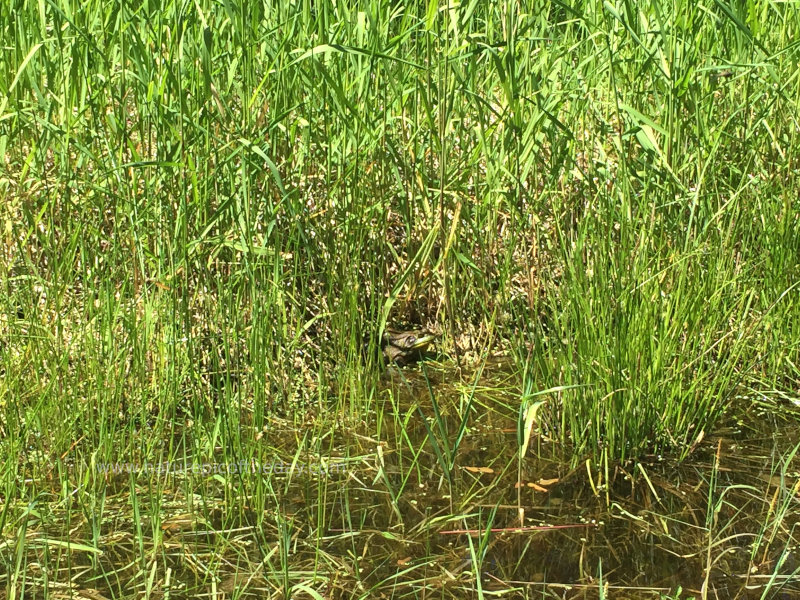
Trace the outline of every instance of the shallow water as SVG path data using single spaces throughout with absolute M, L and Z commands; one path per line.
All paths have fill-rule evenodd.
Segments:
M 761 399 L 741 399 L 738 412 L 701 443 L 682 464 L 667 457 L 649 457 L 602 474 L 580 462 L 574 469 L 556 444 L 541 436 L 533 440 L 526 458 L 518 460 L 518 384 L 508 369 L 495 365 L 481 376 L 470 405 L 472 379 L 429 363 L 426 367 L 430 389 L 420 366 L 385 372 L 368 420 L 339 413 L 315 430 L 313 414 L 298 422 L 274 418 L 260 443 L 270 443 L 271 472 L 265 474 L 205 475 L 172 474 L 167 478 L 113 473 L 93 492 L 83 489 L 79 472 L 70 502 L 39 495 L 34 512 L 16 521 L 12 532 L 25 537 L 23 578 L 5 579 L 5 589 L 26 597 L 45 597 L 44 590 L 121 597 L 146 594 L 185 598 L 225 593 L 227 597 L 302 596 L 302 589 L 313 589 L 325 598 L 374 597 L 463 597 L 491 591 L 513 598 L 598 598 L 601 582 L 613 598 L 686 597 L 741 598 L 800 597 L 795 525 L 800 521 L 797 460 L 792 452 L 800 439 L 795 408 Z M 326 455 L 297 454 L 308 435 L 322 435 Z M 19 538 L 5 540 L 2 552 L 8 565 Z M 465 415 L 463 438 L 455 445 Z M 316 419 L 333 417 L 323 410 Z
M 760 597 L 771 576 L 775 576 L 769 594 L 800 595 L 800 585 L 792 576 L 798 568 L 793 527 L 800 514 L 796 492 L 797 460 L 791 455 L 788 465 L 781 462 L 797 445 L 800 433 L 792 407 L 742 400 L 738 415 L 701 443 L 684 463 L 660 457 L 644 457 L 638 466 L 631 464 L 616 468 L 605 483 L 595 469 L 570 468 L 553 444 L 541 440 L 521 463 L 517 457 L 517 416 L 511 391 L 504 395 L 504 370 L 487 373 L 477 394 L 467 433 L 457 452 L 451 490 L 446 482 L 418 476 L 408 456 L 393 455 L 392 469 L 409 475 L 408 491 L 417 510 L 403 511 L 405 530 L 419 535 L 411 538 L 427 551 L 427 557 L 464 557 L 458 568 L 478 570 L 470 556 L 468 535 L 442 535 L 435 515 L 459 515 L 443 528 L 450 530 L 498 530 L 484 538 L 485 551 L 480 569 L 486 583 L 504 589 L 519 587 L 519 593 L 554 593 L 570 589 L 569 595 L 595 594 L 599 580 L 630 597 L 673 593 L 682 588 L 687 594 L 727 597 Z M 386 379 L 385 393 L 403 410 L 417 413 L 405 429 L 415 447 L 430 434 L 421 423 L 422 414 L 432 417 L 430 394 L 417 371 Z M 450 390 L 450 402 L 438 400 L 451 440 L 459 427 L 464 391 Z M 429 442 L 416 462 L 432 466 L 441 462 Z M 438 375 L 433 394 L 447 397 L 448 378 Z M 549 526 L 553 529 L 513 531 L 518 527 Z M 472 533 L 473 543 L 477 546 L 482 536 Z M 442 472 L 431 466 L 430 473 Z

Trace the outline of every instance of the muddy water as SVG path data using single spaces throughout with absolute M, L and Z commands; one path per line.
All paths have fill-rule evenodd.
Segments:
M 476 392 L 465 435 L 457 450 L 453 448 L 466 407 L 469 385 L 452 383 L 455 378 L 429 370 L 430 389 L 418 370 L 386 375 L 382 396 L 389 406 L 384 412 L 384 471 L 399 500 L 374 527 L 398 532 L 398 544 L 387 543 L 369 553 L 377 581 L 388 577 L 414 588 L 423 563 L 427 578 L 440 580 L 443 587 L 477 588 L 476 573 L 485 589 L 510 590 L 522 595 L 595 596 L 601 579 L 617 597 L 657 597 L 683 590 L 685 595 L 720 597 L 761 597 L 769 583 L 766 597 L 800 597 L 795 525 L 800 519 L 800 505 L 796 491 L 798 461 L 790 454 L 800 438 L 793 407 L 744 399 L 733 417 L 699 445 L 688 459 L 680 464 L 668 457 L 644 457 L 639 465 L 618 465 L 607 477 L 582 463 L 574 469 L 553 443 L 539 439 L 523 461 L 518 458 L 517 416 L 513 385 L 501 369 L 486 374 Z M 435 397 L 444 430 L 436 426 L 431 391 Z M 442 476 L 452 462 L 450 478 Z
M 639 465 L 621 465 L 604 474 L 580 461 L 574 469 L 560 447 L 542 436 L 535 437 L 525 458 L 518 458 L 518 384 L 508 370 L 494 365 L 473 388 L 473 378 L 428 365 L 430 387 L 419 367 L 387 371 L 368 411 L 318 409 L 300 417 L 270 415 L 269 427 L 243 431 L 254 457 L 280 467 L 268 475 L 237 474 L 110 475 L 92 491 L 83 486 L 94 478 L 77 470 L 66 502 L 56 493 L 38 496 L 33 512 L 23 504 L 11 509 L 1 545 L 0 579 L 11 597 L 47 597 L 47 592 L 76 597 L 285 597 L 309 597 L 309 588 L 323 598 L 460 598 L 499 593 L 505 598 L 596 598 L 602 583 L 609 598 L 699 597 L 720 598 L 800 598 L 797 570 L 798 462 L 792 451 L 800 440 L 795 407 L 757 398 L 742 398 L 738 409 L 681 464 L 667 457 L 643 457 Z M 327 470 L 296 467 L 327 464 Z

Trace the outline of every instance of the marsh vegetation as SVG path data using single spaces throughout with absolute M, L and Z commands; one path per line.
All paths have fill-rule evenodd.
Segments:
M 13 0 L 0 6 L 0 577 L 7 598 L 252 597 L 768 597 L 797 595 L 798 413 L 800 390 L 800 12 L 789 2 L 477 2 L 362 2 Z M 382 339 L 393 328 L 434 332 L 436 344 L 422 361 L 399 368 L 381 357 Z

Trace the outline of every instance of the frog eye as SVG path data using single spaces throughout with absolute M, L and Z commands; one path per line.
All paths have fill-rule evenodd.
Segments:
M 410 335 L 409 337 L 408 335 L 406 342 L 408 346 L 413 346 L 416 342 L 416 338 L 414 335 Z

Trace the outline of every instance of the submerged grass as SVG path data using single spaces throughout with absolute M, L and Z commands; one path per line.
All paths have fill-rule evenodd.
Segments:
M 627 461 L 660 452 L 683 458 L 700 447 L 738 395 L 771 399 L 774 406 L 797 399 L 800 357 L 800 264 L 798 8 L 790 3 L 534 2 L 462 3 L 320 2 L 15 2 L 0 5 L 0 197 L 0 478 L 2 553 L 8 597 L 56 588 L 85 568 L 80 584 L 121 598 L 130 585 L 147 594 L 166 589 L 190 596 L 198 590 L 368 595 L 389 589 L 427 593 L 446 584 L 429 582 L 424 560 L 446 555 L 431 543 L 431 529 L 474 513 L 466 499 L 483 497 L 481 477 L 465 488 L 454 477 L 470 458 L 512 469 L 520 486 L 526 461 L 554 446 L 607 483 Z M 384 327 L 419 323 L 442 332 L 441 355 L 468 370 L 458 408 L 450 406 L 436 383 L 410 407 L 382 392 L 377 348 Z M 517 457 L 470 451 L 465 439 L 477 423 L 494 422 L 496 410 L 517 419 Z M 512 357 L 501 397 L 487 393 L 470 369 L 496 353 Z M 770 551 L 795 536 L 780 526 L 797 507 L 786 492 L 763 521 Z M 387 566 L 403 527 L 423 549 L 412 562 Z M 488 535 L 468 545 L 475 593 L 490 542 Z M 351 477 L 389 499 L 379 510 L 342 484 Z M 423 489 L 447 508 L 409 505 L 411 488 Z M 185 545 L 192 535 L 193 559 L 177 562 L 168 548 Z M 579 571 L 609 581 L 608 559 Z M 775 581 L 793 569 L 783 557 L 775 566 Z M 258 477 L 235 465 L 271 465 Z M 382 564 L 370 562 L 370 543 L 381 547 Z M 184 465 L 184 471 L 141 467 L 147 464 Z M 246 579 L 217 577 L 229 571 L 247 571 Z M 276 456 L 292 476 L 276 475 Z M 492 576 L 512 580 L 518 567 Z

